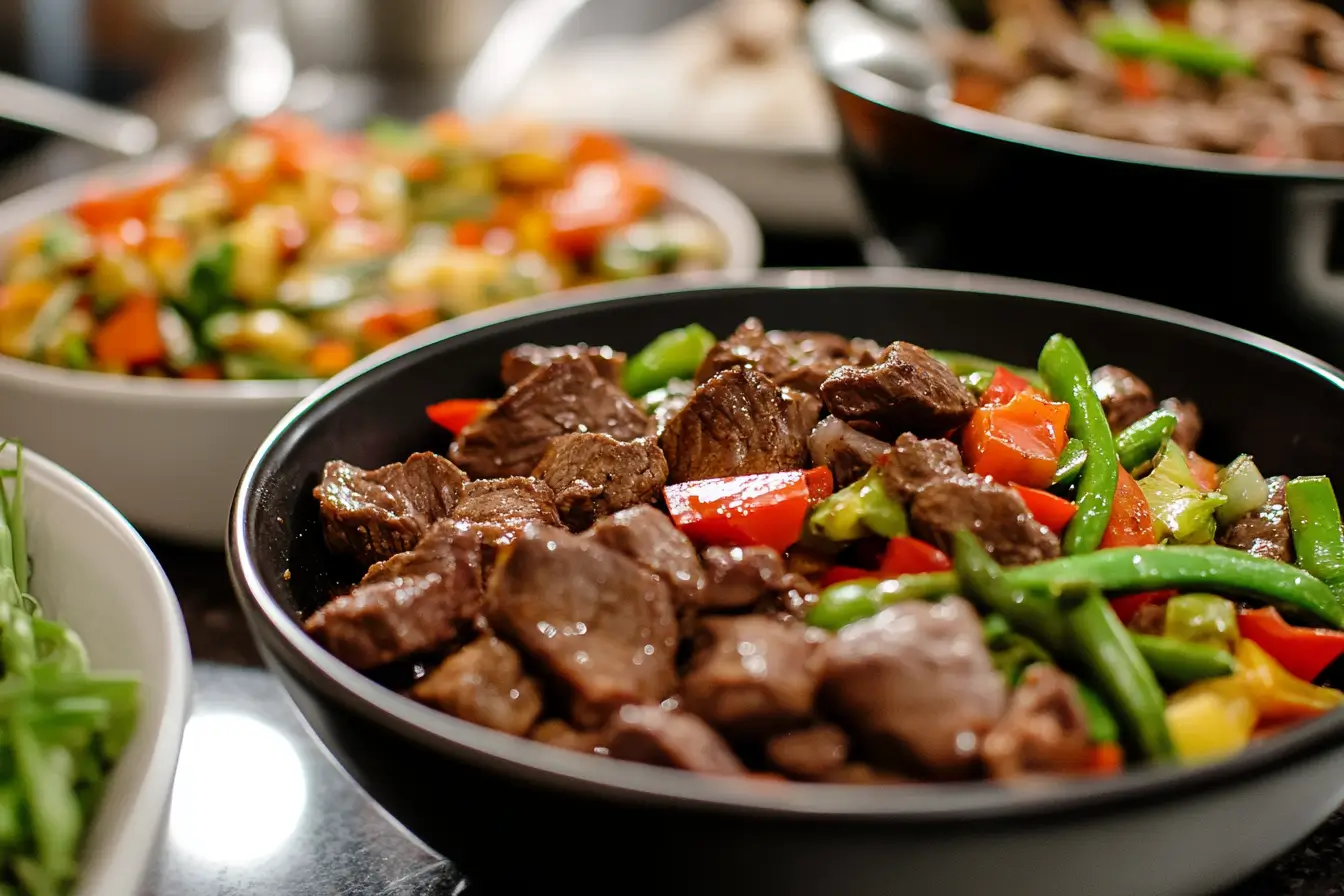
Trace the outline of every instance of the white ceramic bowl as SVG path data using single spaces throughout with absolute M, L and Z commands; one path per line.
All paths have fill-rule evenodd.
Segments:
M 175 595 L 163 571 L 139 535 L 111 505 L 76 477 L 34 452 L 25 450 L 25 506 L 33 573 L 30 589 L 47 615 L 70 625 L 85 642 L 93 669 L 133 672 L 141 677 L 141 707 L 136 733 L 113 773 L 86 843 L 76 896 L 124 896 L 136 892 L 150 862 L 157 854 L 190 700 L 191 663 L 185 627 Z M 13 447 L 0 452 L 0 466 L 13 466 Z
M 254 451 L 285 413 L 318 385 L 318 381 L 188 381 L 144 378 L 69 370 L 0 356 L 0 429 L 75 473 L 94 487 L 145 533 L 210 547 L 221 547 L 236 483 Z M 672 204 L 703 216 L 718 228 L 727 246 L 727 269 L 747 275 L 759 269 L 763 257 L 760 227 L 742 202 L 712 179 L 663 159 L 668 172 L 668 194 Z M 146 162 L 115 165 L 41 187 L 0 204 L 0 246 L 28 223 L 72 205 L 91 181 L 134 182 L 156 168 L 184 160 L 182 151 L 174 148 Z

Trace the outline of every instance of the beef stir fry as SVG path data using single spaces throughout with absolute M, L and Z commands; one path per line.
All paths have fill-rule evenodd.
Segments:
M 1325 4 L 1296 0 L 1153 0 L 1151 24 L 1120 21 L 1106 4 L 1075 0 L 989 0 L 986 11 L 993 23 L 987 33 L 960 31 L 939 36 L 938 44 L 954 70 L 956 101 L 1040 125 L 1116 139 L 1180 148 L 1281 159 L 1344 160 L 1344 18 Z
M 470 722 L 566 749 L 704 773 L 771 776 L 810 782 L 898 782 L 1112 773 L 1144 761 L 1202 761 L 1240 751 L 1255 737 L 1338 707 L 1344 693 L 1313 683 L 1344 649 L 1344 532 L 1331 482 L 1322 476 L 1265 478 L 1246 454 L 1221 467 L 1198 453 L 1201 419 L 1193 402 L 1158 398 L 1136 374 L 1110 365 L 1091 371 L 1071 339 L 1052 336 L 1033 371 L 967 355 L 820 333 L 769 331 L 752 318 L 721 342 L 697 325 L 664 334 L 632 358 L 608 347 L 520 345 L 501 359 L 501 378 L 510 384 L 499 400 L 447 399 L 426 412 L 455 436 L 448 458 L 425 452 L 372 471 L 332 460 L 316 490 L 329 549 L 368 566 L 362 580 L 307 619 L 306 630 L 344 663 L 377 675 L 395 663 L 420 670 L 409 697 Z

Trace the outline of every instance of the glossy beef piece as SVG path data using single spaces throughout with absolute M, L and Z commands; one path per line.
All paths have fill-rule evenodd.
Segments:
M 827 416 L 813 429 L 808 440 L 809 452 L 813 466 L 826 466 L 830 468 L 836 489 L 844 488 L 861 478 L 881 457 L 890 447 L 888 443 L 860 432 L 835 416 Z
M 883 348 L 877 343 L 867 339 L 849 339 L 832 333 L 787 331 L 783 334 L 792 348 L 793 366 L 776 380 L 782 386 L 788 386 L 807 393 L 818 394 L 824 381 L 837 368 L 850 365 L 865 366 L 876 362 Z
M 958 477 L 966 472 L 959 449 L 954 443 L 945 439 L 918 439 L 910 433 L 900 435 L 882 459 L 882 476 L 884 489 L 891 498 L 904 502 L 910 501 L 921 490 L 928 485 Z
M 480 610 L 482 594 L 480 534 L 469 528 L 441 520 L 423 536 L 415 548 L 374 565 L 350 594 L 334 599 L 314 613 L 304 624 L 305 630 L 335 656 L 356 669 L 366 670 L 434 649 L 459 637 Z
M 784 471 L 801 468 L 807 463 L 807 428 L 798 404 L 789 400 L 775 384 L 752 368 L 736 367 L 718 374 L 699 387 L 683 409 L 668 423 L 660 442 L 669 466 L 669 482 Z
M 818 682 L 817 643 L 806 628 L 757 615 L 709 618 L 703 621 L 689 669 L 681 682 L 682 706 L 731 738 L 763 737 L 799 726 L 811 717 Z
M 823 674 L 820 701 L 862 745 L 867 756 L 883 765 L 901 766 L 912 759 L 933 777 L 948 778 L 964 776 L 978 768 L 982 740 L 1003 715 L 1007 702 L 1006 687 L 985 646 L 980 619 L 966 600 L 953 596 L 936 603 L 914 601 L 891 606 L 876 615 L 843 628 L 821 647 Z
M 589 527 L 596 518 L 627 508 L 650 503 L 656 499 L 667 478 L 668 469 L 666 460 L 654 437 L 644 437 L 625 443 L 602 433 L 572 433 L 553 439 L 533 473 L 536 478 L 545 482 L 555 494 L 555 503 L 561 519 L 573 532 Z
M 650 506 L 640 506 L 621 511 L 598 521 L 583 535 L 630 558 L 668 587 L 677 609 L 684 612 L 695 607 L 705 586 L 704 571 L 694 546 L 684 534 L 674 526 L 667 515 Z
M 451 517 L 455 521 L 471 524 L 482 536 L 487 566 L 492 562 L 496 550 L 510 541 L 530 523 L 537 522 L 553 525 L 559 524 L 554 495 L 545 483 L 530 477 L 519 476 L 468 482 Z
M 804 434 L 810 434 L 817 425 L 823 411 L 822 401 L 814 394 L 800 391 L 791 387 L 782 387 L 782 394 L 786 403 L 786 410 L 791 426 Z
M 552 527 L 532 523 L 504 550 L 489 581 L 486 603 L 488 620 L 497 633 L 520 648 L 571 692 L 570 718 L 578 727 L 589 729 L 601 726 L 613 710 L 627 703 L 660 702 L 675 686 L 676 620 L 666 585 L 628 557 L 595 541 Z
M 465 427 L 450 451 L 452 459 L 475 479 L 528 475 L 538 463 L 552 438 L 571 432 L 603 432 L 625 442 L 647 434 L 648 420 L 621 388 L 600 376 L 590 360 L 585 357 L 562 356 L 537 369 L 509 389 L 490 413 Z
M 1168 398 L 1161 403 L 1162 408 L 1169 410 L 1177 416 L 1177 425 L 1172 435 L 1172 441 L 1188 452 L 1195 450 L 1202 434 L 1203 422 L 1197 406 L 1194 402 Z
M 538 724 L 528 735 L 530 739 L 553 746 L 579 753 L 595 753 L 607 755 L 605 738 L 601 732 L 578 731 L 562 719 L 548 719 Z
M 524 735 L 531 729 L 542 709 L 542 696 L 538 683 L 524 673 L 519 655 L 513 648 L 491 635 L 485 635 L 451 656 L 413 686 L 409 694 L 416 700 L 467 721 L 518 736 Z
M 1152 391 L 1144 381 L 1126 369 L 1107 364 L 1092 371 L 1092 387 L 1098 396 L 1112 431 L 1117 433 L 1158 408 Z
M 791 778 L 803 780 L 817 780 L 839 772 L 846 764 L 849 752 L 849 737 L 842 729 L 830 723 L 819 723 L 812 726 L 781 734 L 770 739 L 765 746 L 765 753 L 770 765 Z
M 1006 566 L 1026 565 L 1057 557 L 1061 551 L 1058 538 L 1030 515 L 1021 497 L 1012 489 L 970 474 L 936 482 L 921 488 L 910 506 L 910 517 L 913 534 L 950 554 L 954 534 L 962 528 L 973 532 L 999 563 Z
M 910 343 L 895 342 L 884 351 L 878 363 L 863 367 L 849 366 L 837 368 L 822 385 L 820 393 L 830 413 L 876 437 L 891 440 L 906 432 L 929 437 L 942 436 L 966 423 L 977 405 L 976 399 L 952 371 L 921 348 Z
M 1060 774 L 1081 770 L 1089 762 L 1091 750 L 1088 731 L 1088 719 L 1074 680 L 1056 667 L 1044 664 L 1035 664 L 1029 668 L 1010 698 L 1007 711 L 984 739 L 982 756 L 990 776 L 997 779 L 1008 779 L 1034 773 Z
M 590 360 L 600 376 L 618 385 L 622 383 L 626 355 L 607 346 L 572 345 L 568 346 L 549 347 L 526 343 L 506 351 L 501 358 L 501 379 L 506 386 L 511 386 L 521 381 L 537 369 L 558 358 L 565 357 L 585 357 Z
M 669 712 L 657 706 L 627 705 L 614 714 L 604 733 L 609 755 L 618 759 L 711 774 L 737 775 L 746 774 L 746 769 L 721 737 L 702 720 L 688 713 Z
M 870 364 L 876 359 L 881 347 L 871 340 L 861 339 L 852 340 L 834 333 L 799 331 L 766 331 L 758 318 L 746 319 L 730 336 L 713 347 L 696 372 L 696 383 L 704 383 L 718 373 L 734 367 L 749 366 L 770 378 L 780 385 L 815 394 L 826 377 L 837 367 L 849 364 Z
M 405 463 L 394 463 L 372 470 L 365 470 L 342 461 L 332 461 L 326 464 L 321 483 L 313 490 L 321 511 L 326 543 L 331 551 L 350 555 L 365 566 L 413 548 L 429 525 L 450 515 L 459 499 L 466 477 L 455 465 L 434 453 L 422 452 L 411 455 Z
M 703 384 L 719 373 L 736 367 L 749 366 L 773 380 L 790 368 L 789 354 L 782 340 L 774 332 L 767 332 L 759 319 L 752 317 L 742 323 L 728 338 L 721 341 L 711 348 L 696 371 L 695 380 L 697 384 Z
M 1286 496 L 1287 477 L 1273 477 L 1268 480 L 1270 488 L 1270 497 L 1265 505 L 1249 512 L 1231 523 L 1218 537 L 1218 542 L 1225 546 L 1239 549 L 1254 555 L 1287 563 L 1296 561 Z
M 713 546 L 705 549 L 702 556 L 706 582 L 698 601 L 698 607 L 704 612 L 748 610 L 783 587 L 786 581 L 785 561 L 775 549 L 764 546 L 732 547 Z

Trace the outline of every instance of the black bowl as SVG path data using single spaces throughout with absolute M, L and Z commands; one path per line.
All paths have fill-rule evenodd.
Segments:
M 929 23 L 950 17 L 948 0 L 816 0 L 808 14 L 809 40 L 841 123 L 843 156 L 874 225 L 913 265 L 1033 278 L 1136 296 L 1246 326 L 1344 363 L 1344 164 L 1306 161 L 1271 163 L 1258 159 L 1116 141 L 1037 126 L 951 103 L 946 70 L 922 36 Z M 867 8 L 902 9 L 894 19 Z
M 744 283 L 721 279 L 666 279 L 592 290 L 450 322 L 393 347 L 327 384 L 286 418 L 262 447 L 241 481 L 229 529 L 228 552 L 235 586 L 262 651 L 317 734 L 358 782 L 396 818 L 493 892 L 539 892 L 541 887 L 580 886 L 587 892 L 931 893 L 1131 896 L 1202 893 L 1255 869 L 1320 823 L 1344 796 L 1344 713 L 1254 746 L 1229 762 L 1194 770 L 1152 767 L 1109 781 L 1061 782 L 1011 789 L 985 784 L 867 787 L 718 779 L 570 753 L 480 728 L 413 703 L 336 661 L 303 633 L 297 621 L 351 580 L 351 571 L 331 561 L 324 548 L 312 489 L 329 458 L 373 467 L 424 449 L 446 451 L 449 437 L 426 419 L 423 406 L 448 397 L 496 396 L 500 352 L 518 343 L 603 343 L 634 351 L 660 332 L 695 320 L 722 334 L 751 314 L 778 328 L 818 329 L 969 351 L 1029 365 L 1051 332 L 1071 333 L 1094 363 L 1112 362 L 1138 370 L 1160 392 L 1198 399 L 1207 421 L 1206 451 L 1217 459 L 1248 450 L 1267 472 L 1344 474 L 1344 380 L 1339 372 L 1271 341 L 1179 312 L 1079 290 L 976 276 L 916 271 L 773 272 Z

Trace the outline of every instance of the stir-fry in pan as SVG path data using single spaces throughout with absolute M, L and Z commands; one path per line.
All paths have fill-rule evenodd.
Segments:
M 608 347 L 518 345 L 501 359 L 502 398 L 444 400 L 426 413 L 453 436 L 445 457 L 427 451 L 374 471 L 332 460 L 315 490 L 329 550 L 355 561 L 363 578 L 305 620 L 308 632 L 341 660 L 461 719 L 570 749 L 707 773 L 846 783 L 1113 773 L 1136 762 L 1206 761 L 1245 749 L 1253 739 L 1339 707 L 1341 691 L 1313 683 L 1344 651 L 1344 533 L 1333 485 L 1324 476 L 1265 476 L 1247 454 L 1217 464 L 1197 452 L 1202 422 L 1193 402 L 1156 397 L 1137 375 L 1113 366 L 1090 370 L 1074 341 L 1057 334 L 1042 348 L 1037 369 L 1012 368 L 981 357 L 824 333 L 768 331 L 752 318 L 722 341 L 697 324 L 664 334 L 631 358 Z
M 198 379 L 317 378 L 333 374 L 364 354 L 443 319 L 508 300 L 583 283 L 723 265 L 721 237 L 709 221 L 670 206 L 664 194 L 664 172 L 610 136 L 510 123 L 472 129 L 446 113 L 412 126 L 383 120 L 357 135 L 326 134 L 310 121 L 284 115 L 257 122 L 220 139 L 198 164 L 135 187 L 94 192 L 62 214 L 30 226 L 11 247 L 0 289 L 0 353 L 70 368 Z
M 987 33 L 964 31 L 941 35 L 938 42 L 955 71 L 955 98 L 962 103 L 1038 124 L 1110 138 L 1174 147 L 1282 159 L 1344 160 L 1344 17 L 1325 5 L 1304 0 L 1158 0 L 1151 6 L 1151 22 L 1117 18 L 1107 4 L 1053 0 L 990 0 L 986 5 L 992 23 Z

